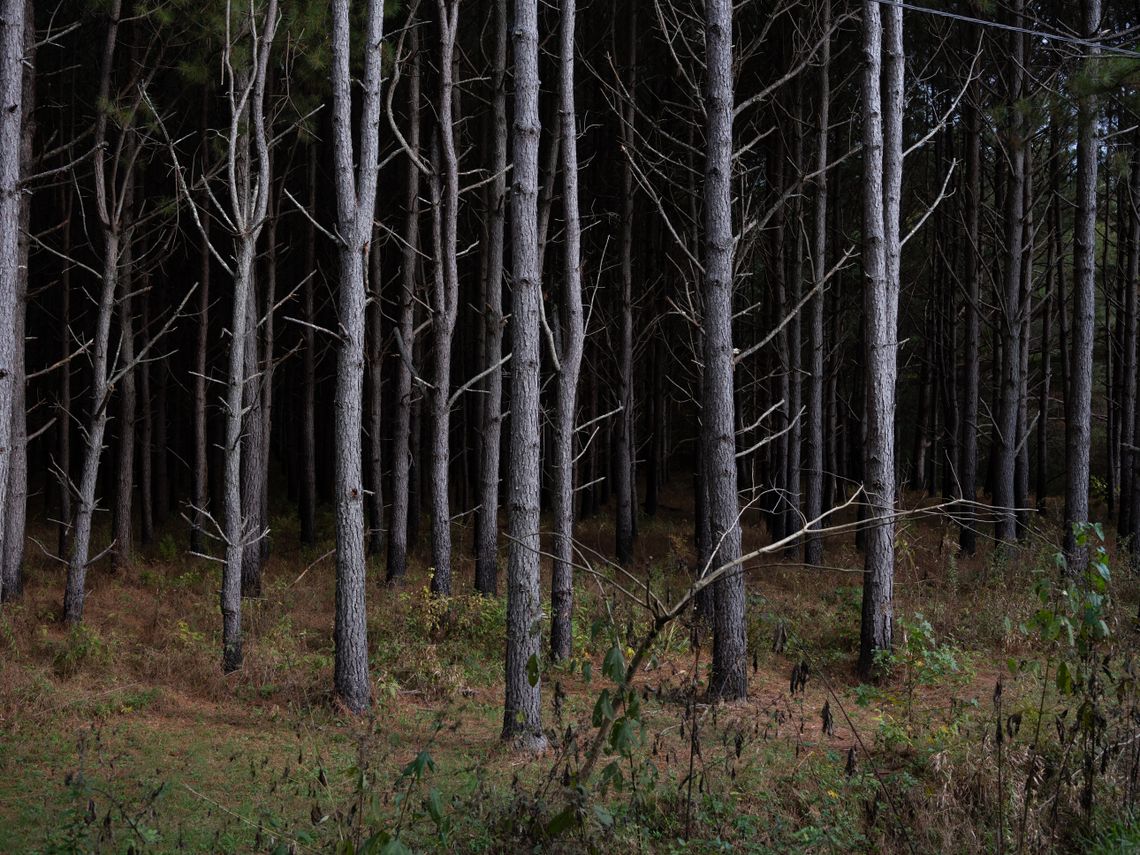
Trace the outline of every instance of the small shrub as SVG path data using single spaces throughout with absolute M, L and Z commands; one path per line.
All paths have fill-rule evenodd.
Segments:
M 88 623 L 80 623 L 70 628 L 64 641 L 57 645 L 52 660 L 52 667 L 55 674 L 62 678 L 68 678 L 85 669 L 101 669 L 109 666 L 113 659 L 112 645 L 100 635 L 98 631 Z

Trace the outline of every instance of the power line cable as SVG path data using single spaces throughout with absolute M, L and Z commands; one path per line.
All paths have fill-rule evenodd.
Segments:
M 964 15 L 948 11 L 921 6 L 900 0 L 875 0 L 879 5 L 899 8 L 990 28 L 1038 37 L 1046 40 L 1070 44 L 1088 49 L 1097 48 L 1103 51 L 1133 58 L 1140 59 L 1140 51 L 1130 49 L 1104 43 L 1103 39 L 1091 40 L 1023 27 Z M 1118 35 L 1109 35 L 1102 38 L 1112 39 Z

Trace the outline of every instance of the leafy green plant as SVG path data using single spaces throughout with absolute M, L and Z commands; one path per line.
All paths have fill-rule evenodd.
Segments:
M 1083 783 L 1081 803 L 1087 821 L 1092 814 L 1097 756 L 1103 752 L 1107 732 L 1104 705 L 1107 690 L 1123 695 L 1132 678 L 1129 674 L 1117 675 L 1110 666 L 1108 650 L 1112 635 L 1109 624 L 1112 574 L 1101 523 L 1087 523 L 1074 526 L 1076 548 L 1089 556 L 1084 568 L 1072 574 L 1068 556 L 1059 550 L 1054 557 L 1056 573 L 1040 572 L 1034 586 L 1038 607 L 1023 627 L 1023 631 L 1038 638 L 1049 649 L 1044 672 L 1053 671 L 1053 684 L 1059 698 L 1075 703 L 1075 716 L 1057 726 L 1064 742 L 1064 732 L 1080 743 Z M 1038 669 L 1036 663 L 1011 663 L 1011 670 Z
M 79 623 L 70 628 L 64 641 L 56 646 L 52 661 L 52 667 L 57 676 L 68 678 L 87 668 L 100 668 L 108 666 L 113 658 L 112 645 L 89 623 Z
M 902 708 L 902 722 L 887 714 L 880 719 L 880 734 L 890 742 L 910 743 L 916 736 L 922 735 L 937 745 L 939 736 L 954 728 L 957 717 L 964 708 L 956 703 L 951 705 L 948 721 L 940 725 L 933 720 L 934 709 L 927 715 L 916 717 L 915 698 L 921 689 L 937 686 L 965 686 L 973 679 L 973 670 L 968 656 L 955 645 L 939 642 L 931 623 L 919 612 L 910 619 L 900 616 L 897 622 L 897 643 L 890 651 L 879 651 L 875 663 L 882 673 L 898 680 L 900 685 L 898 690 L 861 686 L 856 689 L 856 701 L 864 707 L 875 701 Z

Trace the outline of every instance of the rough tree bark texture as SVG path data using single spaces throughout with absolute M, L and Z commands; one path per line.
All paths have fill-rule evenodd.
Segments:
M 71 461 L 72 383 L 72 365 L 68 362 L 60 367 L 59 397 L 57 411 L 57 447 L 54 468 L 58 484 L 59 505 L 58 509 L 57 556 L 65 560 L 68 554 L 72 509 L 72 492 L 70 478 Z M 65 265 L 60 275 L 60 359 L 66 359 L 71 352 L 71 274 L 70 265 Z M 62 248 L 64 255 L 70 255 L 74 198 L 69 192 L 63 207 L 67 211 L 62 237 Z
M 621 285 L 618 360 L 618 404 L 622 409 L 615 420 L 614 485 L 616 496 L 615 538 L 617 561 L 624 565 L 631 561 L 634 541 L 636 503 L 634 499 L 632 430 L 634 398 L 633 383 L 633 309 L 632 305 L 634 189 L 632 168 L 627 156 L 622 163 L 622 212 L 620 246 Z M 629 2 L 628 54 L 629 76 L 627 87 L 629 102 L 622 107 L 621 134 L 623 145 L 631 152 L 635 143 L 633 137 L 635 113 L 634 99 L 637 84 L 636 48 L 638 41 L 636 3 Z
M 145 546 L 153 542 L 154 528 L 154 499 L 153 466 L 155 407 L 152 395 L 151 365 L 149 360 L 144 360 L 139 367 L 139 392 L 142 402 L 139 433 L 139 494 L 141 543 Z M 146 348 L 150 333 L 150 298 L 148 277 L 144 274 L 143 292 L 140 296 L 141 308 L 141 333 Z M 157 371 L 163 371 L 163 362 L 157 364 Z
M 1032 161 L 1030 146 L 1026 146 L 1024 153 L 1025 180 L 1023 187 L 1023 205 L 1022 240 L 1023 254 L 1020 291 L 1020 308 L 1021 326 L 1019 348 L 1019 383 L 1017 417 L 1014 496 L 1014 504 L 1018 509 L 1016 515 L 1016 532 L 1018 541 L 1024 541 L 1028 532 L 1030 464 L 1028 435 L 1029 431 L 1029 372 L 1033 309 L 1032 305 L 1034 241 Z
M 577 126 L 574 92 L 575 32 L 576 0 L 562 0 L 559 73 L 560 123 L 562 158 L 565 262 L 562 307 L 562 343 L 558 376 L 553 451 L 553 510 L 555 531 L 552 595 L 551 654 L 555 662 L 568 659 L 572 652 L 574 477 L 575 422 L 578 384 L 584 345 L 584 325 L 581 282 L 581 236 L 578 193 Z
M 1137 385 L 1137 334 L 1140 330 L 1137 317 L 1137 280 L 1140 275 L 1140 237 L 1137 233 L 1140 223 L 1137 208 L 1140 203 L 1140 147 L 1133 140 L 1132 159 L 1124 206 L 1129 230 L 1127 241 L 1127 265 L 1124 276 L 1124 351 L 1122 356 L 1121 399 L 1121 506 L 1116 528 L 1124 534 L 1132 529 L 1132 448 L 1135 432 L 1135 389 Z
M 1047 244 L 1045 294 L 1042 312 L 1041 355 L 1041 369 L 1042 375 L 1039 390 L 1036 460 L 1036 505 L 1038 513 L 1044 516 L 1047 512 L 1046 500 L 1048 489 L 1048 424 L 1050 416 L 1050 396 L 1052 385 L 1052 362 L 1051 341 L 1055 298 L 1054 283 L 1053 241 L 1046 236 Z
M 1024 76 L 1025 41 L 1021 33 L 1011 35 L 1012 47 L 1008 76 L 1009 119 L 1005 135 L 1005 150 L 1010 169 L 1005 187 L 1005 264 L 999 316 L 1002 340 L 1002 357 L 999 406 L 995 423 L 996 468 L 994 473 L 993 502 L 995 513 L 995 537 L 999 542 L 1010 543 L 1016 539 L 1015 487 L 1016 449 L 1018 438 L 1018 415 L 1021 387 L 1021 333 L 1023 322 L 1021 302 L 1024 231 L 1024 188 L 1026 177 L 1025 148 L 1021 112 L 1016 106 L 1022 95 Z M 1019 27 L 1023 21 L 1024 2 L 1017 0 L 1012 7 L 1013 23 Z
M 231 344 L 225 405 L 225 429 L 223 490 L 224 528 L 226 547 L 222 582 L 221 607 L 223 622 L 223 670 L 228 673 L 240 668 L 242 663 L 241 604 L 243 573 L 243 554 L 249 533 L 244 514 L 242 490 L 243 427 L 243 410 L 247 381 L 245 340 L 253 333 L 248 327 L 250 292 L 252 287 L 254 242 L 246 237 L 239 235 L 234 271 L 234 302 L 231 323 Z
M 402 244 L 401 284 L 397 330 L 400 355 L 395 369 L 392 462 L 392 490 L 388 542 L 386 576 L 389 585 L 402 581 L 406 572 L 409 537 L 409 521 L 410 501 L 419 497 L 411 491 L 411 447 L 413 396 L 411 359 L 415 350 L 414 334 L 415 326 L 417 277 L 419 269 L 419 197 L 420 168 L 409 156 L 405 171 L 405 220 Z M 408 125 L 405 136 L 409 148 L 418 158 L 420 149 L 420 62 L 418 29 L 413 26 L 409 32 L 408 111 Z
M 24 273 L 20 268 L 21 181 L 21 137 L 23 114 L 23 61 L 25 45 L 25 0 L 5 0 L 0 7 L 0 145 L 0 508 L 7 508 L 9 478 L 13 463 L 13 414 L 24 384 L 22 365 L 22 335 L 17 342 L 16 332 L 23 327 L 16 318 L 22 311 L 20 291 Z M 14 584 L 11 580 L 0 578 L 0 595 L 8 599 L 5 589 Z
M 1132 447 L 1137 437 L 1135 426 L 1136 414 L 1138 336 L 1140 332 L 1140 320 L 1137 291 L 1140 287 L 1140 131 L 1134 134 L 1128 193 L 1128 217 L 1129 229 L 1127 270 L 1124 284 L 1126 325 L 1124 362 L 1122 422 L 1122 450 L 1121 461 L 1122 487 L 1118 531 L 1126 536 L 1132 532 L 1135 525 L 1134 516 L 1136 512 L 1132 498 L 1136 490 L 1134 467 L 1135 452 Z M 1132 552 L 1136 553 L 1138 545 L 1133 537 Z
M 125 227 L 119 285 L 118 308 L 120 340 L 117 362 L 121 362 L 125 370 L 118 384 L 119 400 L 117 432 L 118 433 L 115 502 L 113 514 L 113 528 L 114 546 L 112 553 L 113 568 L 120 569 L 130 564 L 133 547 L 133 505 L 135 462 L 137 400 L 135 356 L 133 305 L 134 275 L 135 271 L 134 254 L 135 229 L 133 223 Z M 128 217 L 133 217 L 133 185 L 128 190 L 125 206 Z
M 233 86 L 240 92 L 248 85 L 251 92 L 244 104 L 231 94 L 231 122 L 228 142 L 232 159 L 228 177 L 233 208 L 230 216 L 235 227 L 234 295 L 232 304 L 231 339 L 225 401 L 225 425 L 223 491 L 225 558 L 222 577 L 221 610 L 223 622 L 223 671 L 229 673 L 241 667 L 243 659 L 241 600 L 245 579 L 245 558 L 259 531 L 260 500 L 253 509 L 244 494 L 243 462 L 261 467 L 243 453 L 243 427 L 260 427 L 261 421 L 252 414 L 244 418 L 244 406 L 258 387 L 250 381 L 249 370 L 256 371 L 256 344 L 251 361 L 248 342 L 257 335 L 254 271 L 257 243 L 267 215 L 271 172 L 265 112 L 266 77 L 277 21 L 277 0 L 270 0 L 264 12 L 260 36 L 250 59 L 253 64 L 252 81 L 239 71 Z M 251 547 L 259 552 L 260 547 L 254 542 Z
M 97 305 L 95 331 L 90 350 L 92 367 L 91 406 L 80 482 L 75 497 L 75 507 L 64 604 L 64 618 L 69 625 L 81 622 L 86 592 L 85 586 L 100 461 L 110 401 L 109 352 L 110 329 L 116 295 L 120 248 L 120 219 L 117 202 L 119 187 L 109 184 L 106 166 L 108 111 L 114 55 L 121 11 L 121 0 L 113 0 L 102 54 L 98 102 L 101 106 L 96 120 L 94 170 L 96 203 L 102 232 L 102 278 Z M 129 186 L 131 175 L 123 175 L 123 186 Z
M 826 170 L 828 162 L 830 84 L 829 80 L 831 1 L 824 0 L 820 25 L 825 35 L 819 57 L 816 141 L 816 172 L 814 196 L 812 261 L 814 294 L 809 307 L 810 376 L 808 385 L 805 517 L 810 521 L 819 517 L 823 509 L 824 451 L 823 403 L 825 378 L 824 369 L 825 346 L 824 333 L 824 312 L 826 295 L 823 285 L 826 274 L 828 188 Z M 804 561 L 810 565 L 820 565 L 823 559 L 823 541 L 820 534 L 808 534 L 804 546 Z
M 450 444 L 451 352 L 458 310 L 457 234 L 459 189 L 459 168 L 453 117 L 454 81 L 454 51 L 458 19 L 458 0 L 438 0 L 440 41 L 439 94 L 439 167 L 432 179 L 433 217 L 438 217 L 433 228 L 435 259 L 432 294 L 432 316 L 434 367 L 431 395 L 430 487 L 432 516 L 432 560 L 431 591 L 437 595 L 448 596 L 451 590 Z
M 370 300 L 368 314 L 368 428 L 369 492 L 368 500 L 369 520 L 368 553 L 373 556 L 380 556 L 384 545 L 383 451 L 382 445 L 383 409 L 383 315 L 381 299 L 382 265 L 377 237 L 379 230 L 374 228 L 370 262 L 369 285 Z
M 258 323 L 264 328 L 261 358 L 261 373 L 258 386 L 261 393 L 261 435 L 258 461 L 261 481 L 259 513 L 262 529 L 267 534 L 259 541 L 261 565 L 269 558 L 273 534 L 269 529 L 269 470 L 272 452 L 272 421 L 275 362 L 275 309 L 277 298 L 277 261 L 278 257 L 277 226 L 279 198 L 274 189 L 273 178 L 273 165 L 271 159 L 269 192 L 264 246 L 261 256 L 264 261 L 264 313 L 259 316 Z M 267 82 L 267 87 L 273 82 L 271 77 Z
M 787 325 L 789 390 L 788 409 L 791 418 L 787 436 L 785 468 L 786 507 L 784 529 L 787 534 L 802 529 L 802 514 L 801 479 L 803 426 L 803 389 L 802 360 L 803 325 L 801 312 L 796 310 Z M 806 254 L 802 194 L 796 194 L 791 208 L 796 225 L 793 256 L 788 270 L 788 291 L 790 307 L 799 306 L 802 295 Z M 805 152 L 803 76 L 799 75 L 794 85 L 793 111 L 795 129 L 792 155 L 797 175 L 807 173 Z M 785 557 L 792 558 L 797 551 L 798 543 L 792 541 L 785 549 Z
M 19 596 L 22 591 L 28 491 L 27 434 L 25 392 L 25 326 L 28 290 L 28 269 L 30 209 L 30 194 L 19 193 L 16 290 L 12 329 L 13 356 L 11 366 L 13 378 L 11 408 L 10 462 L 8 467 L 6 495 L 0 495 L 0 508 L 4 510 L 0 531 L 0 602 L 9 601 Z M 20 144 L 17 167 L 21 178 L 32 161 L 34 130 L 33 118 L 35 86 L 35 36 L 34 15 L 31 3 L 14 3 L 12 9 L 0 8 L 0 15 L 24 14 L 22 54 L 25 62 L 13 68 L 7 58 L 7 18 L 0 19 L 0 26 L 6 29 L 0 36 L 0 77 L 20 70 L 21 103 L 14 105 L 2 100 L 9 94 L 4 83 L 0 81 L 0 105 L 20 116 Z M 0 196 L 6 196 L 5 166 L 0 164 Z M 0 202 L 0 228 L 5 228 L 6 209 Z M 0 237 L 0 257 L 6 249 L 5 237 Z M 0 142 L 6 141 L 6 129 L 0 126 Z M 0 380 L 0 395 L 4 394 L 3 380 Z M 0 373 L 4 372 L 4 363 L 0 361 Z M 0 404 L 0 418 L 4 418 L 3 408 Z M 0 271 L 6 266 L 0 259 Z M 7 455 L 0 449 L 0 459 Z M 7 274 L 0 272 L 0 281 Z
M 351 48 L 348 0 L 334 0 L 332 11 L 332 59 L 334 179 L 338 232 L 340 236 L 339 319 L 340 338 L 335 397 L 336 441 L 334 494 L 337 544 L 334 685 L 337 697 L 352 713 L 364 712 L 371 704 L 365 601 L 364 494 L 362 471 L 362 424 L 366 293 L 365 273 L 373 227 L 378 168 L 382 62 L 383 0 L 369 0 L 364 38 L 365 45 L 358 150 L 353 142 Z
M 539 508 L 541 435 L 540 430 L 540 282 L 537 197 L 538 191 L 538 151 L 540 135 L 537 0 L 515 0 L 513 30 L 515 72 L 511 234 L 513 285 L 513 342 L 510 433 L 508 469 L 508 527 L 510 538 L 508 560 L 507 633 L 503 738 L 525 751 L 542 751 L 547 743 L 541 728 L 540 701 L 541 680 L 537 667 L 540 651 Z
M 210 217 L 203 217 L 199 262 L 199 272 L 196 343 L 193 384 L 193 427 L 194 447 L 192 501 L 190 509 L 190 551 L 201 554 L 206 552 L 205 529 L 209 503 L 209 451 L 207 409 L 207 368 L 208 360 L 211 257 L 210 252 Z M 207 89 L 203 94 L 201 134 L 205 135 L 209 120 L 209 97 Z M 208 157 L 209 147 L 203 147 L 202 172 L 207 173 L 210 167 Z
M 315 412 L 316 380 L 316 344 L 313 326 L 306 325 L 301 328 L 302 342 L 301 462 L 301 472 L 299 496 L 299 526 L 301 543 L 308 546 L 316 545 L 315 513 L 317 498 Z M 304 318 L 308 325 L 314 323 L 314 299 L 315 283 L 318 273 L 316 258 L 316 227 L 311 221 L 306 223 L 306 265 L 304 270 L 303 299 Z M 318 162 L 317 146 L 312 144 L 309 151 L 308 175 L 310 216 L 316 218 L 318 198 L 317 172 Z
M 1097 156 L 1097 99 L 1091 94 L 1086 94 L 1079 100 L 1078 117 L 1076 212 L 1074 227 L 1074 304 L 1072 320 L 1072 354 L 1070 362 L 1070 384 L 1066 402 L 1066 464 L 1064 544 L 1070 574 L 1082 573 L 1087 562 L 1087 549 L 1077 546 L 1074 526 L 1089 521 L 1089 498 L 1093 348 L 1094 340 Z M 1101 21 L 1101 0 L 1083 0 L 1083 35 L 1094 40 Z M 1091 43 L 1088 49 L 1092 62 L 1100 54 L 1100 48 Z
M 705 88 L 707 133 L 704 198 L 704 317 L 701 440 L 712 553 L 711 570 L 739 561 L 741 550 L 735 438 L 733 341 L 732 337 L 734 254 L 731 194 L 734 96 L 733 81 L 732 0 L 708 0 L 705 6 L 705 42 L 707 73 Z M 713 669 L 709 687 L 710 696 L 731 700 L 747 696 L 744 575 L 739 563 L 714 583 L 715 614 L 714 619 Z
M 865 389 L 866 433 L 864 444 L 864 478 L 870 523 L 866 535 L 859 671 L 865 679 L 872 674 L 876 652 L 891 650 L 893 625 L 895 466 L 894 416 L 897 367 L 897 325 L 900 241 L 899 224 L 902 160 L 902 124 L 904 61 L 902 38 L 902 8 L 884 8 L 885 21 L 880 21 L 880 5 L 873 0 L 863 4 L 864 50 L 863 106 L 864 190 L 864 272 L 866 283 L 864 302 L 866 361 Z
M 262 391 L 264 362 L 260 357 L 260 341 L 259 328 L 261 299 L 257 280 L 255 247 L 254 265 L 250 270 L 250 281 L 246 291 L 244 353 L 244 430 L 241 438 L 242 454 L 241 477 L 241 513 L 246 534 L 241 565 L 241 590 L 244 597 L 259 597 L 261 593 L 262 545 L 260 537 L 264 530 L 263 499 L 266 489 L 262 460 L 263 448 L 267 441 L 263 409 L 264 399 Z
M 507 12 L 507 0 L 495 0 L 495 49 L 492 102 L 492 181 L 488 187 L 488 238 L 486 276 L 486 304 L 483 308 L 484 342 L 484 365 L 490 367 L 498 364 L 502 357 L 503 332 L 505 321 L 502 309 L 502 292 L 507 182 L 506 178 L 508 133 L 506 109 L 506 72 L 509 22 Z M 492 596 L 497 594 L 498 558 L 498 525 L 503 378 L 501 370 L 493 370 L 487 379 L 482 412 L 479 489 L 479 507 L 476 513 L 475 589 L 480 593 Z
M 966 163 L 964 212 L 966 237 L 964 253 L 965 305 L 964 362 L 964 385 L 960 443 L 961 453 L 961 496 L 968 502 L 976 501 L 978 462 L 978 423 L 980 384 L 979 250 L 981 194 L 981 134 L 980 111 L 981 82 L 976 79 L 969 83 L 966 98 Z M 976 516 L 968 505 L 961 513 L 962 523 L 959 535 L 959 545 L 964 554 L 971 555 L 976 551 L 977 533 Z

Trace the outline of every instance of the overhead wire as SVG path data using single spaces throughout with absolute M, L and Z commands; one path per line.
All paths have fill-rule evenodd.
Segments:
M 980 26 L 1037 37 L 1043 39 L 1077 46 L 1088 49 L 1097 49 L 1110 53 L 1140 59 L 1140 51 L 1105 43 L 1105 39 L 1121 38 L 1122 34 L 1110 34 L 1094 40 L 1082 38 L 969 16 L 954 12 L 922 6 L 902 0 L 874 0 L 882 6 L 894 7 Z

